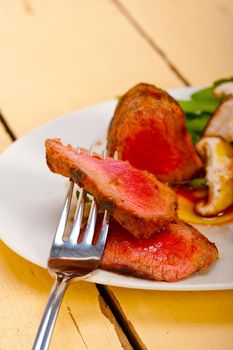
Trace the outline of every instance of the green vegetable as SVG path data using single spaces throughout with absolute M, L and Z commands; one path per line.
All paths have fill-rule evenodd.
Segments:
M 193 144 L 196 143 L 200 138 L 201 134 L 212 115 L 218 107 L 223 101 L 224 97 L 217 97 L 213 94 L 215 87 L 225 82 L 233 81 L 233 77 L 229 78 L 224 78 L 214 82 L 210 87 L 202 89 L 196 92 L 191 95 L 190 100 L 180 100 L 178 101 L 181 106 L 186 114 L 186 126 L 191 136 Z
M 190 180 L 187 185 L 192 188 L 195 187 L 201 187 L 207 185 L 207 179 L 205 178 L 195 178 L 197 179 Z
M 213 83 L 214 88 L 215 87 L 223 83 L 228 82 L 232 82 L 233 80 L 233 76 L 228 78 L 223 78 L 218 80 Z
M 179 101 L 179 103 L 184 110 L 184 111 L 188 113 L 192 113 L 200 115 L 203 112 L 214 113 L 214 112 L 219 105 L 220 102 L 219 99 L 214 98 L 216 99 L 209 100 L 211 99 L 207 100 L 202 99 L 198 100 L 192 99 L 187 101 L 183 100 Z
M 192 139 L 192 142 L 195 144 L 199 139 L 202 132 L 206 126 L 209 120 L 210 116 L 210 114 L 208 113 L 204 113 L 204 112 L 200 115 L 202 116 L 198 115 L 189 113 L 186 114 L 186 127 L 190 134 Z

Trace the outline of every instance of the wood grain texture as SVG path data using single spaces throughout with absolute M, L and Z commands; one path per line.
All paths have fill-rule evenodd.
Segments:
M 17 136 L 21 136 L 36 127 L 60 115 L 94 103 L 103 101 L 125 92 L 130 87 L 140 81 L 150 82 L 164 88 L 183 86 L 186 82 L 196 85 L 207 84 L 220 77 L 233 74 L 232 56 L 233 48 L 232 34 L 233 30 L 233 4 L 231 0 L 146 0 L 111 0 L 85 1 L 77 0 L 59 1 L 19 0 L 15 1 L 5 0 L 0 2 L 0 74 L 1 78 L 0 93 L 0 106 L 6 120 Z M 233 342 L 233 291 L 205 292 L 165 292 L 133 290 L 110 287 L 112 297 L 115 301 L 119 312 L 143 349 L 154 350 L 186 349 L 193 350 L 231 350 Z M 46 271 L 26 261 L 0 242 L 0 350 L 26 350 L 31 348 L 53 280 Z M 72 285 L 68 291 L 62 305 L 51 346 L 53 350 L 82 349 L 132 349 L 112 313 L 92 283 L 80 282 Z M 10 138 L 0 123 L 0 153 L 11 144 Z
M 232 350 L 233 338 L 233 291 L 192 292 L 175 292 L 147 291 L 109 287 L 113 297 L 118 301 L 119 308 L 131 327 L 133 332 L 139 335 L 146 349 L 171 350 L 169 349 L 190 350 L 217 350 L 221 349 L 228 350 Z
M 91 104 L 109 99 L 124 92 L 137 82 L 144 81 L 156 83 L 163 87 L 172 87 L 184 85 L 164 61 L 137 32 L 110 0 L 88 1 L 75 0 L 42 2 L 38 0 L 29 0 L 16 2 L 6 1 L 0 3 L 0 43 L 1 51 L 5 53 L 0 57 L 0 74 L 1 78 L 0 95 L 1 107 L 5 116 L 18 137 L 26 132 L 39 125 L 57 116 Z
M 233 2 L 230 0 L 177 0 L 173 1 L 167 0 L 162 1 L 158 0 L 114 0 L 130 20 L 136 23 L 142 30 L 142 35 L 147 36 L 148 41 L 152 41 L 153 43 L 167 60 L 171 61 L 181 74 L 193 85 L 211 84 L 213 80 L 233 75 L 233 43 L 232 39 L 233 29 Z
M 0 292 L 0 350 L 23 350 L 31 349 L 44 308 L 46 304 L 53 281 L 47 271 L 28 262 L 14 253 L 2 243 L 0 243 L 0 273 L 1 277 Z M 103 305 L 103 301 L 99 302 L 99 294 L 94 284 L 86 282 L 74 282 L 69 288 L 64 298 L 56 325 L 50 348 L 55 350 L 60 349 L 68 350 L 75 349 L 91 350 L 104 349 L 122 349 L 121 344 L 124 344 L 124 349 L 131 349 L 121 330 L 117 329 L 118 335 L 114 329 L 118 327 L 109 309 L 107 314 L 102 312 Z

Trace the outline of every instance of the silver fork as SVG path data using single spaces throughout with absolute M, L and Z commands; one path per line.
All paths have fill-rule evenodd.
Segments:
M 35 341 L 33 346 L 33 350 L 44 350 L 48 349 L 54 327 L 63 296 L 70 281 L 74 279 L 85 279 L 91 272 L 99 267 L 104 249 L 108 231 L 109 222 L 108 211 L 104 212 L 102 223 L 96 243 L 92 242 L 95 231 L 98 209 L 94 197 L 91 202 L 91 206 L 85 230 L 81 242 L 78 242 L 81 229 L 86 193 L 82 187 L 80 191 L 74 218 L 71 230 L 67 239 L 64 239 L 64 234 L 67 226 L 74 189 L 74 182 L 70 179 L 70 185 L 61 216 L 52 245 L 48 262 L 48 271 L 56 276 L 56 281 L 50 294 L 48 302 L 41 321 Z

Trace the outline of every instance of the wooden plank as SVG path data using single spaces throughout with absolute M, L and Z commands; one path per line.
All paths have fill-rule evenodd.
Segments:
M 111 287 L 112 297 L 119 304 L 119 308 L 131 327 L 131 331 L 139 336 L 146 349 L 171 350 L 169 349 L 190 350 L 217 350 L 221 349 L 228 350 L 232 350 L 233 338 L 233 291 L 191 292 L 173 292 L 151 291 L 136 290 Z
M 230 0 L 198 0 L 194 1 L 180 0 L 174 1 L 166 0 L 162 1 L 158 0 L 149 0 L 145 1 L 139 0 L 114 0 L 121 12 L 125 14 L 128 19 L 142 29 L 142 35 L 148 36 L 148 40 L 152 40 L 153 44 L 163 53 L 166 59 L 170 60 L 181 73 L 191 84 L 196 85 L 208 84 L 217 79 L 224 77 L 232 76 L 233 68 L 233 43 L 232 39 L 233 27 L 233 2 Z
M 76 109 L 112 98 L 124 92 L 136 83 L 142 81 L 155 83 L 163 87 L 172 87 L 184 85 L 167 65 L 158 53 L 154 51 L 129 22 L 119 11 L 113 2 L 108 0 L 90 1 L 73 0 L 65 1 L 48 1 L 30 0 L 14 2 L 8 1 L 0 2 L 0 46 L 3 53 L 0 57 L 0 74 L 1 78 L 0 95 L 1 104 L 4 115 L 16 134 L 20 136 L 35 127 L 57 116 Z
M 31 349 L 39 324 L 52 284 L 52 280 L 47 271 L 28 262 L 14 253 L 2 243 L 0 241 L 0 273 L 1 277 L 0 294 L 1 305 L 0 320 L 0 350 L 13 350 Z M 51 349 L 62 349 L 66 350 L 81 349 L 86 350 L 119 349 L 124 346 L 125 349 L 131 349 L 124 335 L 117 325 L 115 321 L 107 307 L 101 299 L 95 285 L 87 282 L 74 282 L 68 290 L 63 302 L 59 315 L 52 340 Z
M 138 81 L 152 82 L 163 87 L 170 87 L 184 85 L 165 60 L 171 61 L 192 84 L 208 83 L 231 70 L 232 45 L 228 45 L 229 40 L 223 40 L 232 28 L 231 3 L 225 0 L 220 2 L 196 1 L 155 1 L 124 0 L 124 5 L 158 47 L 152 46 L 114 2 L 103 0 L 97 2 L 69 1 L 46 2 L 22 0 L 14 3 L 7 1 L 0 3 L 0 44 L 3 53 L 0 58 L 0 72 L 1 76 L 0 97 L 2 109 L 9 123 L 18 136 L 59 115 L 86 105 L 105 100 L 121 93 Z M 140 291 L 111 288 L 126 316 L 148 349 L 168 350 L 172 348 L 187 349 L 229 349 L 232 342 L 232 291 L 204 293 L 179 293 Z M 31 265 L 18 257 L 1 244 L 0 267 L 1 280 L 0 297 L 4 309 L 0 314 L 0 343 L 3 349 L 30 349 L 37 329 L 39 316 L 42 312 L 48 296 L 51 280 L 45 271 Z M 72 286 L 63 304 L 56 328 L 56 336 L 51 347 L 57 349 L 86 348 L 91 349 L 106 348 L 117 349 L 121 348 L 120 342 L 116 335 L 114 327 L 100 311 L 98 301 L 99 296 L 94 286 L 83 282 Z M 183 15 L 191 12 L 192 16 Z

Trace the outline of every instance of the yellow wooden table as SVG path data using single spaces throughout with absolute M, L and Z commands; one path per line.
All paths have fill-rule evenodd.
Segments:
M 0 2 L 0 107 L 1 111 L 0 128 L 0 151 L 4 151 L 15 139 L 57 116 L 119 95 L 138 82 L 144 81 L 155 84 L 163 88 L 210 84 L 216 79 L 233 75 L 233 2 L 229 0 L 113 0 L 83 1 L 79 0 L 57 1 L 22 0 L 14 1 L 6 0 Z M 151 350 L 192 349 L 206 350 L 233 349 L 233 291 L 185 292 L 169 292 L 136 290 L 104 286 L 100 288 L 93 283 L 79 282 L 72 285 L 64 298 L 51 345 L 51 349 L 147 349 Z M 47 272 L 18 256 L 1 242 L 0 247 L 0 350 L 25 350 L 31 348 L 52 283 L 52 279 Z

